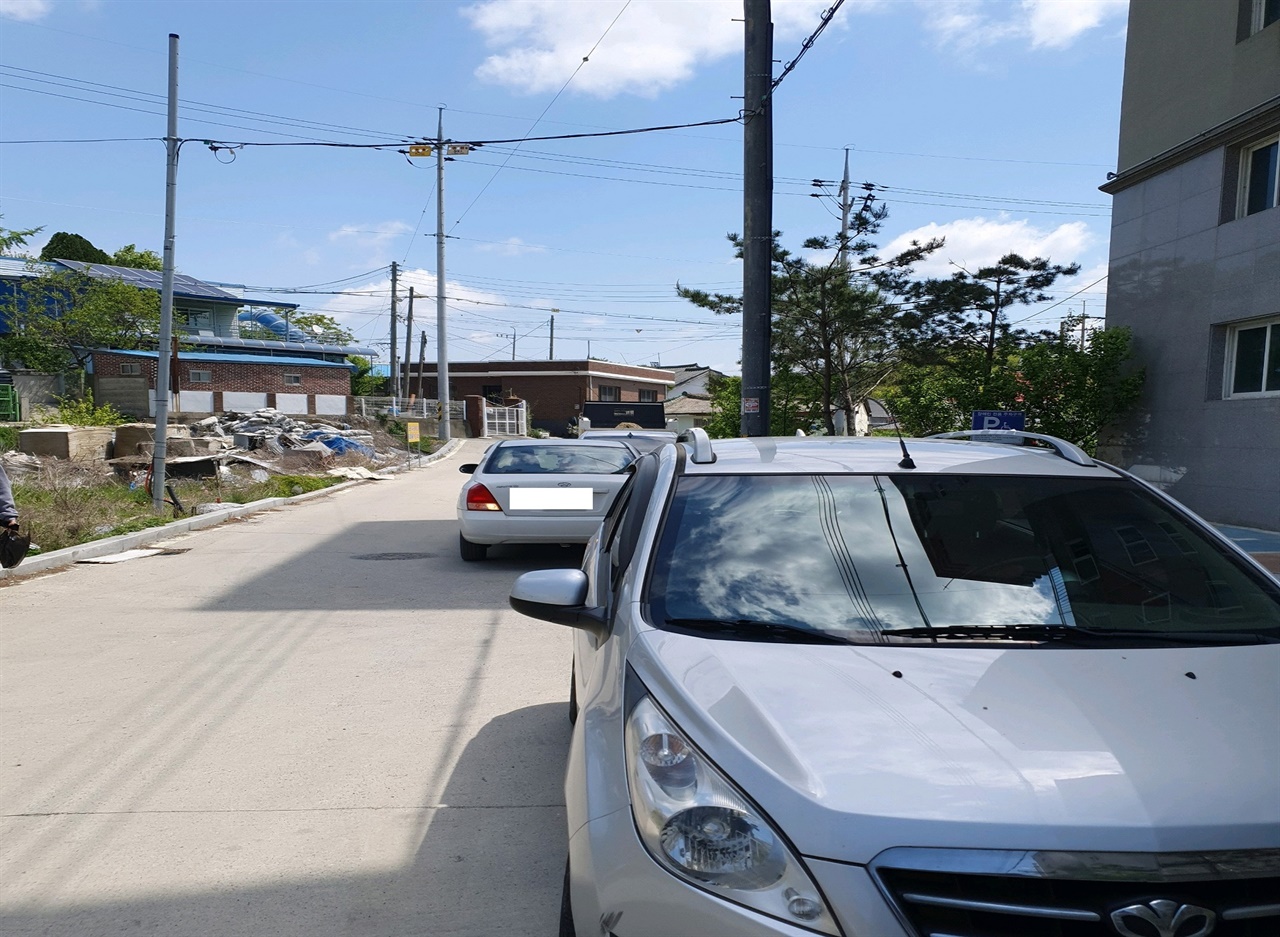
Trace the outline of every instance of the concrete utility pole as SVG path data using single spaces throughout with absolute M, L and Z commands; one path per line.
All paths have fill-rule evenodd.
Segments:
M 440 408 L 440 417 L 438 421 L 438 438 L 442 441 L 450 440 L 450 398 L 445 303 L 445 243 L 443 107 L 439 107 L 436 145 L 437 179 L 436 286 L 437 308 L 437 398 Z
M 154 447 L 151 478 L 152 509 L 158 512 L 164 510 L 166 481 L 166 442 L 170 387 L 170 374 L 173 330 L 172 321 L 173 305 L 175 217 L 177 168 L 180 143 L 177 132 L 178 94 L 178 34 L 169 34 L 167 132 L 166 139 L 166 187 L 161 299 L 161 315 L 156 380 Z
M 424 371 L 425 355 L 427 340 L 425 329 L 420 332 L 420 344 L 418 364 L 417 396 L 419 400 L 424 400 L 423 395 Z
M 550 319 L 549 357 L 549 360 L 554 360 L 554 333 L 555 313 L 559 310 L 555 309 L 552 309 Z
M 411 389 L 409 371 L 412 360 L 411 351 L 411 341 L 413 325 L 413 314 L 415 293 L 414 287 L 410 285 L 406 323 L 404 363 L 405 377 L 404 396 L 409 397 Z
M 770 0 L 744 0 L 745 32 L 744 76 L 744 187 L 742 404 L 740 430 L 744 437 L 766 436 L 769 432 L 771 351 L 772 175 L 772 29 Z
M 851 208 L 849 186 L 849 155 L 847 146 L 844 152 L 844 168 L 842 182 L 840 187 L 841 225 L 839 256 L 839 263 L 841 267 L 847 269 L 848 265 L 848 237 L 849 217 Z
M 400 378 L 398 364 L 397 322 L 398 316 L 398 263 L 393 261 L 391 265 L 391 307 L 390 330 L 390 383 L 391 397 L 400 398 Z

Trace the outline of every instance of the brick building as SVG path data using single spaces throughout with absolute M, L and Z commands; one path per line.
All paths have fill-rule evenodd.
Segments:
M 171 377 L 171 390 L 176 394 L 176 411 L 188 413 L 213 413 L 227 411 L 249 411 L 270 406 L 288 414 L 341 416 L 348 413 L 351 365 L 304 357 L 267 357 L 258 355 L 200 352 L 180 352 Z M 141 416 L 154 412 L 154 392 L 158 362 L 157 351 L 94 351 L 91 361 L 94 400 L 100 404 L 109 403 L 124 412 Z
M 557 435 L 565 435 L 571 422 L 580 415 L 582 404 L 589 401 L 661 403 L 665 398 L 667 387 L 673 383 L 674 375 L 670 370 L 620 364 L 592 359 L 586 360 L 476 362 L 451 362 L 449 366 L 450 397 L 455 400 L 472 394 L 498 401 L 516 397 L 527 402 L 530 412 L 530 425 Z M 430 399 L 437 398 L 436 365 L 428 361 L 423 367 L 421 396 Z M 416 362 L 404 366 L 412 393 L 418 393 L 418 366 Z

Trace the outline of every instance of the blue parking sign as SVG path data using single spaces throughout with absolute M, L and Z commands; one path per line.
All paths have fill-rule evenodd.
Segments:
M 1025 431 L 1025 414 L 1020 411 L 1006 411 L 980 410 L 972 412 L 972 422 L 971 429 L 975 430 L 996 431 Z

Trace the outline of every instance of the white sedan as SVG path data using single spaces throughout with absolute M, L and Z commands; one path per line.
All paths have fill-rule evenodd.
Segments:
M 626 469 L 638 455 L 635 449 L 619 440 L 516 439 L 500 441 L 489 449 L 480 463 L 463 464 L 459 470 L 472 476 L 460 493 L 457 510 L 460 526 L 459 544 L 461 557 L 468 562 L 484 559 L 489 545 L 505 543 L 586 543 L 595 531 L 627 476 Z

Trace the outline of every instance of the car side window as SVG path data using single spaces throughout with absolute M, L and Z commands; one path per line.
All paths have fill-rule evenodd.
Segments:
M 626 503 L 620 506 L 614 527 L 606 544 L 612 591 L 616 591 L 635 554 L 638 545 L 640 532 L 654 495 L 660 460 L 656 454 L 642 456 L 634 465 L 632 477 L 629 481 L 629 496 Z

